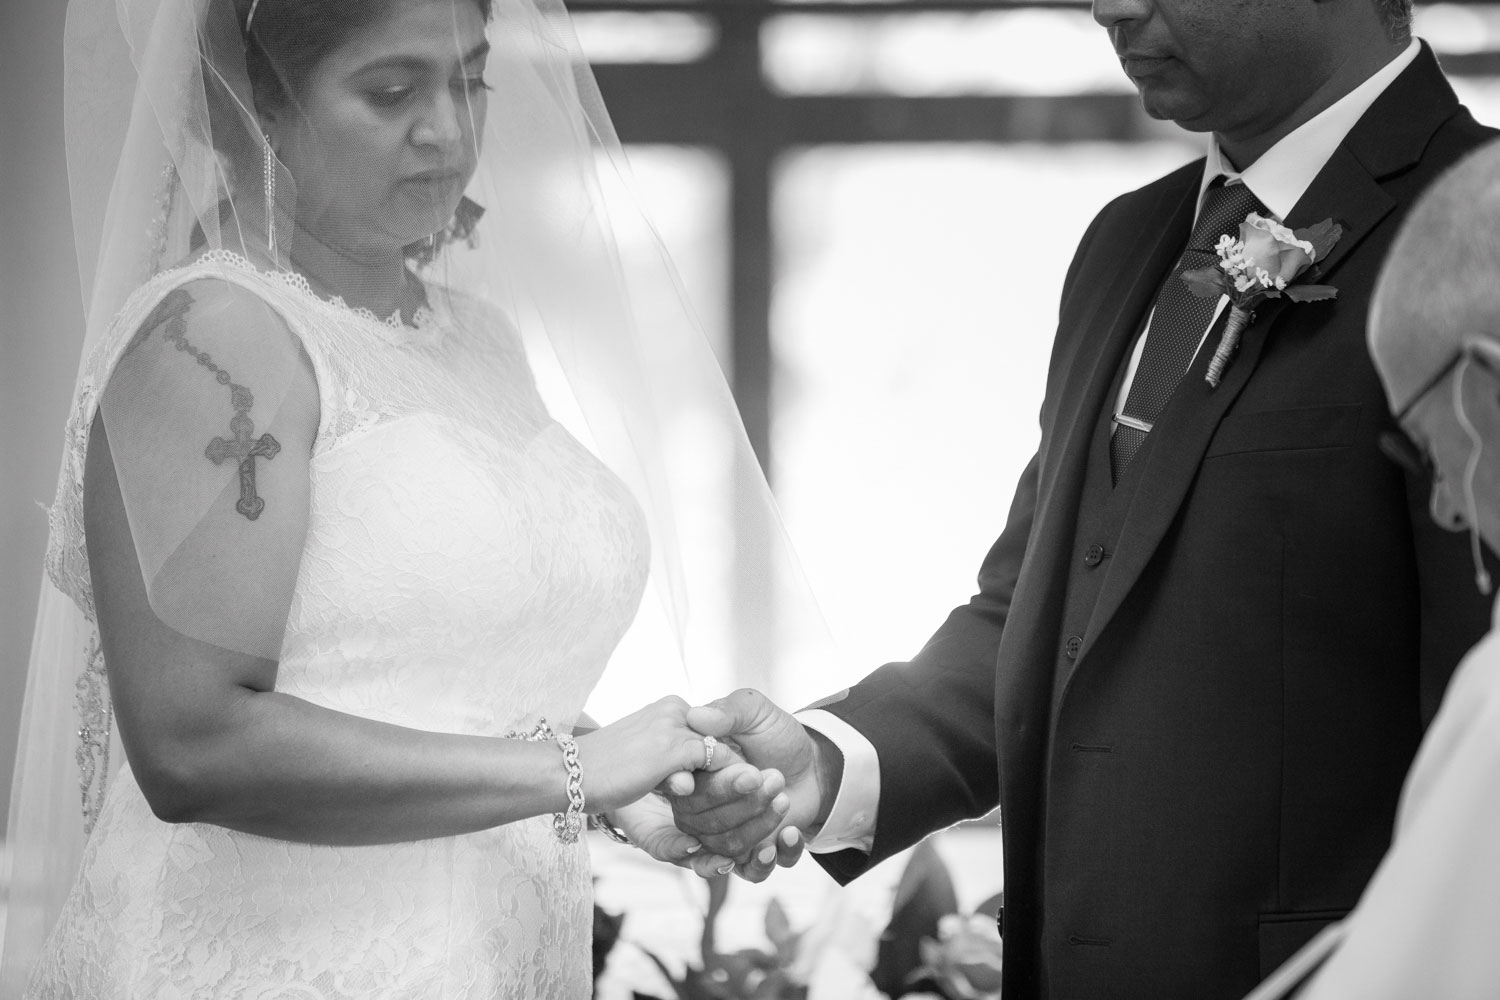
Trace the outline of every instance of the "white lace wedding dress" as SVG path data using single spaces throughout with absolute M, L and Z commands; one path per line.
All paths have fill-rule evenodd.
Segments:
M 83 449 L 105 379 L 133 332 L 163 299 L 197 277 L 221 277 L 253 291 L 278 310 L 301 340 L 317 376 L 322 412 L 311 463 L 310 527 L 280 658 L 277 690 L 344 712 L 426 730 L 497 736 L 546 720 L 571 725 L 640 602 L 650 555 L 642 515 L 623 485 L 546 414 L 515 333 L 497 315 L 438 293 L 416 328 L 393 326 L 314 296 L 297 278 L 258 272 L 237 257 L 218 255 L 157 277 L 133 296 L 93 360 L 75 407 L 49 553 L 49 570 L 60 587 L 91 611 L 81 512 Z M 470 835 L 372 847 L 326 847 L 268 839 L 205 824 L 170 825 L 154 818 L 125 761 L 113 761 L 78 878 L 27 992 L 32 997 L 169 998 L 583 998 L 591 994 L 591 884 L 586 846 L 561 844 L 545 816 Z M 103 768 L 107 701 L 81 733 L 80 760 Z M 83 687 L 99 684 L 97 656 Z

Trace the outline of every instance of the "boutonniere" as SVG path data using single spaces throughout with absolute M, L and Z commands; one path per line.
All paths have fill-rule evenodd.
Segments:
M 1183 272 L 1181 278 L 1192 292 L 1201 297 L 1229 296 L 1231 311 L 1205 377 L 1210 387 L 1216 388 L 1259 304 L 1266 299 L 1285 297 L 1297 303 L 1336 298 L 1337 289 L 1328 285 L 1292 284 L 1317 261 L 1323 259 L 1343 234 L 1340 226 L 1329 219 L 1295 232 L 1276 221 L 1251 212 L 1240 226 L 1239 238 L 1223 235 L 1215 248 L 1220 260 L 1216 266 Z

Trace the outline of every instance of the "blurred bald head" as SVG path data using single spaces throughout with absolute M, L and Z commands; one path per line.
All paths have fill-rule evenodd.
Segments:
M 1500 344 L 1500 144 L 1499 140 L 1477 150 L 1444 176 L 1421 198 L 1404 225 L 1386 261 L 1373 300 L 1370 323 L 1370 347 L 1393 408 L 1401 407 L 1458 351 L 1466 338 L 1487 337 Z
M 1430 459 L 1433 472 L 1431 504 L 1434 520 L 1448 528 L 1476 527 L 1490 547 L 1500 553 L 1500 141 L 1477 150 L 1437 182 L 1419 201 L 1402 229 L 1384 265 L 1370 313 L 1370 347 L 1392 409 L 1402 416 L 1402 430 Z

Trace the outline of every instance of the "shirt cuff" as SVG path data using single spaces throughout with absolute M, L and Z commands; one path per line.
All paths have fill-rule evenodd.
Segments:
M 880 789 L 880 772 L 878 756 L 874 746 L 858 730 L 829 712 L 814 709 L 796 713 L 797 721 L 819 732 L 837 747 L 843 756 L 842 780 L 827 820 L 817 834 L 808 841 L 807 849 L 814 853 L 832 853 L 848 849 L 869 853 L 873 843 Z

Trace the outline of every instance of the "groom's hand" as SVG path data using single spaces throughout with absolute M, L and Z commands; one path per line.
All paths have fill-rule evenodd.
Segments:
M 697 838 L 710 852 L 737 859 L 739 875 L 756 882 L 766 878 L 774 864 L 791 865 L 801 855 L 802 837 L 820 828 L 836 795 L 842 762 L 838 751 L 758 692 L 746 688 L 704 707 L 689 710 L 687 723 L 699 732 L 732 742 L 752 767 L 736 764 L 714 773 L 698 772 L 692 794 L 672 799 L 675 821 L 681 830 Z

